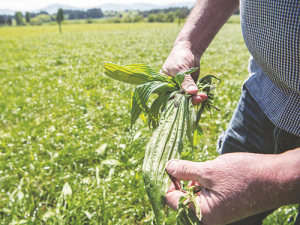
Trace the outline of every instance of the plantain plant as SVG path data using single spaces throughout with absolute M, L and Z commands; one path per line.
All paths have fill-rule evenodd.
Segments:
M 139 117 L 141 113 L 148 115 L 148 125 L 154 131 L 147 146 L 143 166 L 143 177 L 146 190 L 153 208 L 157 224 L 164 224 L 165 218 L 165 207 L 166 201 L 165 196 L 170 184 L 170 177 L 165 171 L 165 167 L 167 160 L 180 158 L 183 148 L 185 134 L 192 147 L 201 139 L 203 132 L 199 124 L 200 118 L 205 109 L 216 108 L 211 104 L 214 98 L 211 91 L 214 87 L 213 78 L 218 79 L 212 75 L 208 75 L 200 79 L 197 83 L 199 91 L 207 93 L 208 99 L 196 107 L 193 106 L 190 94 L 186 93 L 181 87 L 185 75 L 190 74 L 198 70 L 198 68 L 192 68 L 173 77 L 168 76 L 160 73 L 145 64 L 131 64 L 122 66 L 105 61 L 104 66 L 106 75 L 114 79 L 127 83 L 137 85 L 133 93 L 132 99 L 131 120 L 131 128 Z M 185 196 L 182 197 L 178 206 L 178 214 L 176 218 L 177 224 L 198 224 L 201 219 L 201 210 L 196 201 L 196 194 L 201 191 L 201 187 L 190 187 Z M 148 102 L 150 95 L 155 93 L 159 95 L 153 102 L 149 108 L 147 102 Z M 196 207 L 196 216 L 189 210 L 188 205 L 193 201 Z

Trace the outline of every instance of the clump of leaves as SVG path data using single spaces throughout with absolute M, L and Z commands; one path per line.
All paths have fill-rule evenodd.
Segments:
M 201 139 L 203 132 L 199 124 L 200 119 L 203 112 L 212 108 L 217 109 L 211 104 L 214 98 L 211 92 L 214 88 L 213 78 L 218 79 L 212 75 L 208 75 L 200 79 L 197 83 L 199 91 L 207 93 L 208 99 L 196 107 L 193 106 L 190 94 L 186 93 L 181 87 L 185 75 L 190 74 L 198 70 L 198 68 L 192 68 L 173 77 L 168 76 L 160 73 L 145 64 L 133 64 L 122 66 L 113 63 L 105 62 L 104 66 L 106 75 L 114 79 L 127 83 L 137 85 L 133 93 L 132 99 L 131 120 L 131 127 L 135 123 L 141 113 L 148 115 L 148 126 L 154 130 L 147 146 L 143 166 L 143 176 L 146 189 L 156 217 L 157 224 L 164 224 L 165 216 L 165 196 L 170 184 L 170 177 L 165 171 L 165 165 L 168 160 L 180 158 L 183 147 L 184 136 L 186 135 L 191 145 L 194 146 Z M 186 207 L 191 201 L 195 200 L 194 193 L 186 196 L 181 204 L 177 218 L 177 224 L 180 218 L 188 218 L 181 221 L 185 224 L 197 224 L 202 217 L 192 217 L 193 213 Z M 147 103 L 151 94 L 159 94 L 149 108 Z M 200 210 L 199 208 L 196 213 L 199 214 Z
M 179 203 L 177 208 L 178 212 L 176 219 L 176 224 L 179 225 L 184 225 L 189 224 L 198 225 L 201 220 L 202 216 L 201 209 L 199 203 L 196 198 L 198 193 L 201 192 L 202 187 L 200 186 L 191 186 L 187 188 L 185 195 L 181 196 L 179 200 Z M 192 203 L 193 203 L 195 207 L 196 215 L 191 211 L 188 206 Z

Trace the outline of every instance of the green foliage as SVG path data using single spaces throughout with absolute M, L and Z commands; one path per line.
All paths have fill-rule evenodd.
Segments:
M 5 24 L 5 21 L 4 16 L 0 15 L 0 26 Z
M 26 18 L 26 23 L 30 23 L 31 19 L 31 16 L 29 12 L 26 12 L 25 16 Z
M 64 20 L 64 16 L 63 9 L 62 8 L 58 9 L 58 10 L 56 19 L 58 23 L 60 23 Z
M 156 16 L 155 21 L 158 22 L 164 22 L 164 15 L 165 17 L 164 13 L 160 12 L 162 13 L 157 13 Z
M 127 23 L 123 24 L 86 24 L 84 19 L 82 24 L 64 24 L 64 35 L 59 35 L 55 26 L 0 27 L 0 206 L 0 224 L 101 224 L 105 225 L 126 224 L 153 224 L 153 214 L 144 186 L 141 170 L 147 144 L 150 137 L 147 121 L 142 113 L 130 133 L 130 99 L 133 86 L 113 80 L 103 75 L 103 61 L 107 60 L 123 65 L 136 62 L 142 62 L 153 66 L 157 72 L 166 58 L 180 29 L 176 24 Z M 239 98 L 242 83 L 248 77 L 247 64 L 249 56 L 247 49 L 243 42 L 239 24 L 231 23 L 224 27 L 202 57 L 200 77 L 206 74 L 212 74 L 223 80 L 214 91 L 216 94 L 215 105 L 222 110 L 220 114 L 213 110 L 202 115 L 200 123 L 204 132 L 202 141 L 195 146 L 193 151 L 190 146 L 183 149 L 181 158 L 196 161 L 210 160 L 217 156 L 215 149 L 218 136 L 226 128 Z M 288 220 L 289 216 L 297 213 L 293 205 L 277 211 L 265 220 L 264 224 L 282 224 Z M 175 224 L 176 213 L 170 210 L 169 220 L 165 224 Z M 68 190 L 66 182 L 72 191 Z
M 15 15 L 15 20 L 17 25 L 20 26 L 24 25 L 23 18 L 23 16 L 21 12 L 16 12 Z
M 62 32 L 61 27 L 61 23 L 64 19 L 63 9 L 61 8 L 59 9 L 58 10 L 56 19 L 59 25 L 59 28 L 61 34 Z
M 86 19 L 88 20 L 85 22 L 89 24 L 94 22 L 90 19 Z
M 155 14 L 149 14 L 148 17 L 148 22 L 155 22 L 156 18 Z
M 144 17 L 141 15 L 136 15 L 133 20 L 133 22 L 139 22 L 143 21 Z
M 44 23 L 48 23 L 52 21 L 52 17 L 49 15 L 45 14 L 41 14 L 39 15 L 38 15 L 35 17 L 31 19 L 30 24 L 33 25 L 42 25 Z
M 174 22 L 175 16 L 173 12 L 169 12 L 165 15 L 164 22 Z

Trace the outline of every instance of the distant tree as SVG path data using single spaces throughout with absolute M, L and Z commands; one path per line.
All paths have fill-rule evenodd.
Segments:
M 155 14 L 149 14 L 148 17 L 148 22 L 155 22 L 156 17 Z
M 156 16 L 156 22 L 163 22 L 164 20 L 164 13 L 160 12 L 161 13 L 157 13 Z
M 126 23 L 131 23 L 132 21 L 132 20 L 128 15 L 126 18 L 125 17 L 123 21 Z
M 37 15 L 44 14 L 49 15 L 49 13 L 45 11 L 39 11 L 41 12 L 37 13 Z
M 26 23 L 30 23 L 31 17 L 30 13 L 28 12 L 27 11 L 25 15 L 26 19 Z
M 181 23 L 181 20 L 186 18 L 186 17 L 188 13 L 188 11 L 179 9 L 177 10 L 176 10 L 175 14 L 178 18 L 178 25 L 182 24 Z
M 20 26 L 24 25 L 23 20 L 23 16 L 21 12 L 16 12 L 15 15 L 16 24 L 19 26 Z
M 12 20 L 10 16 L 9 16 L 6 21 L 6 24 L 9 26 L 13 25 L 12 24 Z
M 5 24 L 4 16 L 0 15 L 0 26 Z
M 95 8 L 87 10 L 87 17 L 90 18 L 102 18 L 104 16 L 102 10 L 99 8 Z
M 58 10 L 56 19 L 59 25 L 60 34 L 61 32 L 62 34 L 61 27 L 61 22 L 64 20 L 63 9 L 61 8 L 59 9 Z
M 69 18 L 70 20 L 75 19 L 75 12 L 71 11 L 73 12 L 71 12 L 67 15 L 69 15 Z
M 175 17 L 173 12 L 169 12 L 165 15 L 164 19 L 164 22 L 174 22 Z
M 138 22 L 143 21 L 144 17 L 141 15 L 136 15 L 134 18 L 134 22 Z

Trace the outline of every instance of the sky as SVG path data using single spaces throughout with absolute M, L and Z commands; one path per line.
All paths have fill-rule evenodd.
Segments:
M 173 3 L 192 1 L 190 0 L 125 0 L 127 1 L 121 0 L 0 0 L 0 9 L 8 9 L 24 11 L 33 11 L 47 6 L 53 4 L 57 4 L 68 5 L 80 8 L 86 8 L 93 7 L 108 3 L 129 4 L 138 3 L 142 3 L 140 2 L 159 5 L 163 5 Z

